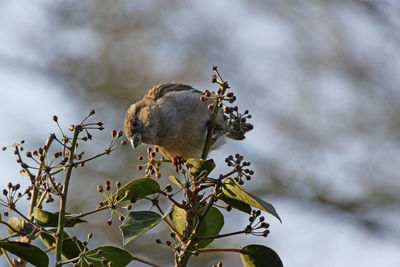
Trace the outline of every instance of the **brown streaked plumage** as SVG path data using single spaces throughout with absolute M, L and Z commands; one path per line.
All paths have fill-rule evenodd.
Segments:
M 188 85 L 176 83 L 161 83 L 152 87 L 141 100 L 129 107 L 126 113 L 124 121 L 124 130 L 127 138 L 135 149 L 142 142 L 148 144 L 157 145 L 164 156 L 170 159 L 177 156 L 187 159 L 200 157 L 204 146 L 207 130 L 207 126 L 210 116 L 210 112 L 207 108 L 211 101 L 200 102 L 201 92 Z M 217 117 L 216 123 L 223 129 L 226 124 L 221 110 Z M 215 148 L 224 143 L 224 138 L 220 138 L 212 148 Z

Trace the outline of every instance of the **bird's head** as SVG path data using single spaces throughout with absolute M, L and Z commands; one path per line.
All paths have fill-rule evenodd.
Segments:
M 146 139 L 146 127 L 148 126 L 149 118 L 149 107 L 145 105 L 141 100 L 139 102 L 131 105 L 128 109 L 125 115 L 124 124 L 124 131 L 127 138 L 131 144 L 134 149 L 139 145 Z

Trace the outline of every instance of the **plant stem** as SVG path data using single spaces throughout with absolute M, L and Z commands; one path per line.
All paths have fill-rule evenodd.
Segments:
M 246 233 L 246 231 L 244 230 L 240 230 L 242 231 L 238 231 L 225 234 L 221 234 L 213 236 L 201 237 L 197 238 L 200 240 L 207 239 L 214 239 L 221 238 L 229 236 L 241 234 Z
M 93 210 L 83 213 L 77 214 L 73 216 L 69 217 L 72 219 L 73 218 L 79 218 L 95 213 L 103 210 L 108 209 L 110 208 L 109 204 L 108 206 L 104 206 L 97 209 Z
M 216 101 L 213 113 L 212 113 L 208 126 L 207 132 L 205 145 L 201 156 L 201 159 L 205 160 L 206 159 L 212 144 L 212 137 L 214 128 L 214 124 L 218 114 L 219 109 L 218 105 L 219 101 Z
M 69 167 L 66 170 L 64 177 L 64 182 L 63 189 L 62 193 L 60 197 L 60 207 L 58 221 L 58 226 L 56 234 L 56 255 L 55 266 L 60 267 L 61 265 L 62 247 L 64 227 L 65 220 L 66 206 L 67 197 L 69 184 L 73 167 L 74 167 L 73 163 L 75 152 L 77 140 L 81 129 L 80 127 L 75 127 L 74 131 L 74 135 L 72 141 L 69 153 L 68 163 Z
M 133 260 L 135 260 L 146 264 L 154 267 L 162 267 L 158 265 L 145 260 L 137 257 L 135 256 L 133 256 Z
M 198 249 L 197 252 L 200 253 L 217 252 L 231 252 L 240 253 L 241 251 L 240 249 L 232 248 L 201 248 L 203 249 Z
M 4 254 L 7 260 L 7 262 L 11 265 L 9 266 L 13 266 L 13 265 L 12 261 L 7 252 L 7 251 L 2 248 L 1 249 L 2 253 Z
M 40 179 L 42 172 L 43 167 L 45 163 L 45 160 L 47 152 L 54 138 L 48 137 L 45 144 L 44 151 L 44 158 L 40 163 L 37 174 L 35 178 L 35 179 L 32 192 L 32 197 L 30 203 L 28 215 L 31 219 L 33 212 L 35 206 L 36 206 L 39 193 L 38 191 L 39 189 L 39 185 Z

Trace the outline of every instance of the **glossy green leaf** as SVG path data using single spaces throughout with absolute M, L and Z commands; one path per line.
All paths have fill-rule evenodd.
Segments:
M 181 188 L 183 188 L 183 185 L 180 180 L 173 176 L 169 176 L 168 179 L 175 184 Z
M 260 245 L 249 245 L 242 248 L 240 254 L 244 267 L 283 267 L 283 264 L 280 258 L 276 252 L 270 248 Z
M 218 198 L 221 200 L 225 203 L 233 208 L 249 214 L 251 214 L 251 210 L 252 210 L 250 205 L 242 201 L 235 199 L 229 197 L 223 194 Z
M 18 230 L 22 223 L 22 222 L 19 218 L 15 217 L 10 217 L 12 218 L 9 218 L 7 222 L 8 222 L 8 224 L 12 226 L 15 230 Z M 8 228 L 7 228 L 9 233 L 12 234 L 15 232 L 12 229 Z
M 104 257 L 108 262 L 111 261 L 113 262 L 112 266 L 124 267 L 128 265 L 135 258 L 132 254 L 126 250 L 121 248 L 110 246 L 102 246 L 89 250 L 86 254 L 86 259 L 94 264 L 94 267 L 103 267 L 101 260 Z M 88 267 L 88 265 L 85 261 L 81 261 L 79 267 Z M 103 251 L 100 255 L 99 250 Z
M 38 225 L 46 227 L 57 227 L 58 225 L 58 212 L 54 213 L 43 210 L 35 207 L 34 210 L 33 214 L 36 221 Z M 75 224 L 80 223 L 86 222 L 86 221 L 79 218 L 76 218 L 71 215 L 66 215 L 65 219 L 65 223 L 64 227 L 73 227 Z
M 202 159 L 197 159 L 193 158 L 187 160 L 186 163 L 188 163 L 192 165 L 193 166 L 189 168 L 189 174 L 191 177 L 195 177 L 199 175 L 204 170 L 206 170 L 209 175 L 214 168 L 215 168 L 215 164 L 213 160 L 213 159 L 204 160 Z
M 133 180 L 119 189 L 118 192 L 118 197 L 122 200 L 126 201 L 131 200 L 137 200 L 145 197 L 146 196 L 162 191 L 161 190 L 159 183 L 153 179 L 149 178 L 140 178 Z M 106 205 L 109 203 L 106 201 L 104 201 L 104 205 Z M 127 191 L 129 195 L 125 195 Z M 114 196 L 115 198 L 115 193 Z
M 48 267 L 49 261 L 49 259 L 45 252 L 43 251 L 39 248 L 33 245 L 25 243 L 13 241 L 0 241 L 0 247 L 9 252 L 19 257 L 25 261 L 30 263 L 38 267 Z
M 215 207 L 211 207 L 204 220 L 199 230 L 199 237 L 209 237 L 214 236 L 219 234 L 224 224 L 224 218 L 221 212 Z M 185 229 L 187 216 L 186 215 L 186 211 L 174 205 L 170 217 L 174 226 L 177 231 L 182 234 Z M 205 239 L 199 241 L 198 248 L 203 248 L 210 244 L 214 239 Z
M 282 222 L 274 207 L 269 203 L 256 196 L 252 195 L 251 193 L 247 193 L 236 181 L 230 178 L 227 178 L 224 182 L 222 189 L 223 194 L 228 197 L 231 198 L 244 202 L 254 207 L 267 212 L 271 214 L 277 218 L 280 222 Z
M 169 216 L 176 230 L 181 234 L 182 234 L 185 228 L 186 220 L 186 212 L 185 210 L 180 208 L 175 205 L 173 205 L 172 208 L 172 210 Z
M 150 211 L 134 211 L 129 213 L 129 214 L 120 227 L 123 235 L 123 244 L 124 246 L 136 238 L 142 235 L 149 230 L 155 226 L 160 223 L 163 218 L 160 214 Z
M 63 239 L 64 237 L 62 248 L 62 256 L 64 260 L 67 260 L 72 259 L 78 256 L 79 256 L 81 250 L 82 250 L 83 252 L 84 247 L 82 243 L 79 240 L 75 242 L 73 241 L 72 240 L 66 232 L 64 232 Z M 55 238 L 49 234 L 45 233 L 40 233 L 40 238 L 43 244 L 48 248 L 50 248 L 54 246 L 56 242 L 55 243 Z M 57 230 L 53 229 L 52 231 L 54 232 Z M 51 251 L 55 252 L 55 248 Z M 81 249 L 80 251 L 79 246 Z

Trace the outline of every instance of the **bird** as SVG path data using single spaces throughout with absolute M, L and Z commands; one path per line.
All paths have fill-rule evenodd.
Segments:
M 178 83 L 168 82 L 170 83 L 159 83 L 150 88 L 141 100 L 129 106 L 126 112 L 124 120 L 124 133 L 134 149 L 138 147 L 141 143 L 157 146 L 162 155 L 169 160 L 178 157 L 186 160 L 192 158 L 200 158 L 205 144 L 208 126 L 211 114 L 209 106 L 214 100 L 199 100 L 205 94 L 189 85 Z M 227 121 L 224 117 L 222 109 L 220 108 L 215 121 L 214 134 L 224 131 L 227 125 Z M 221 137 L 213 145 L 210 149 L 215 149 L 225 143 L 225 138 Z M 238 140 L 244 139 L 244 135 L 232 134 L 227 133 L 227 137 Z

